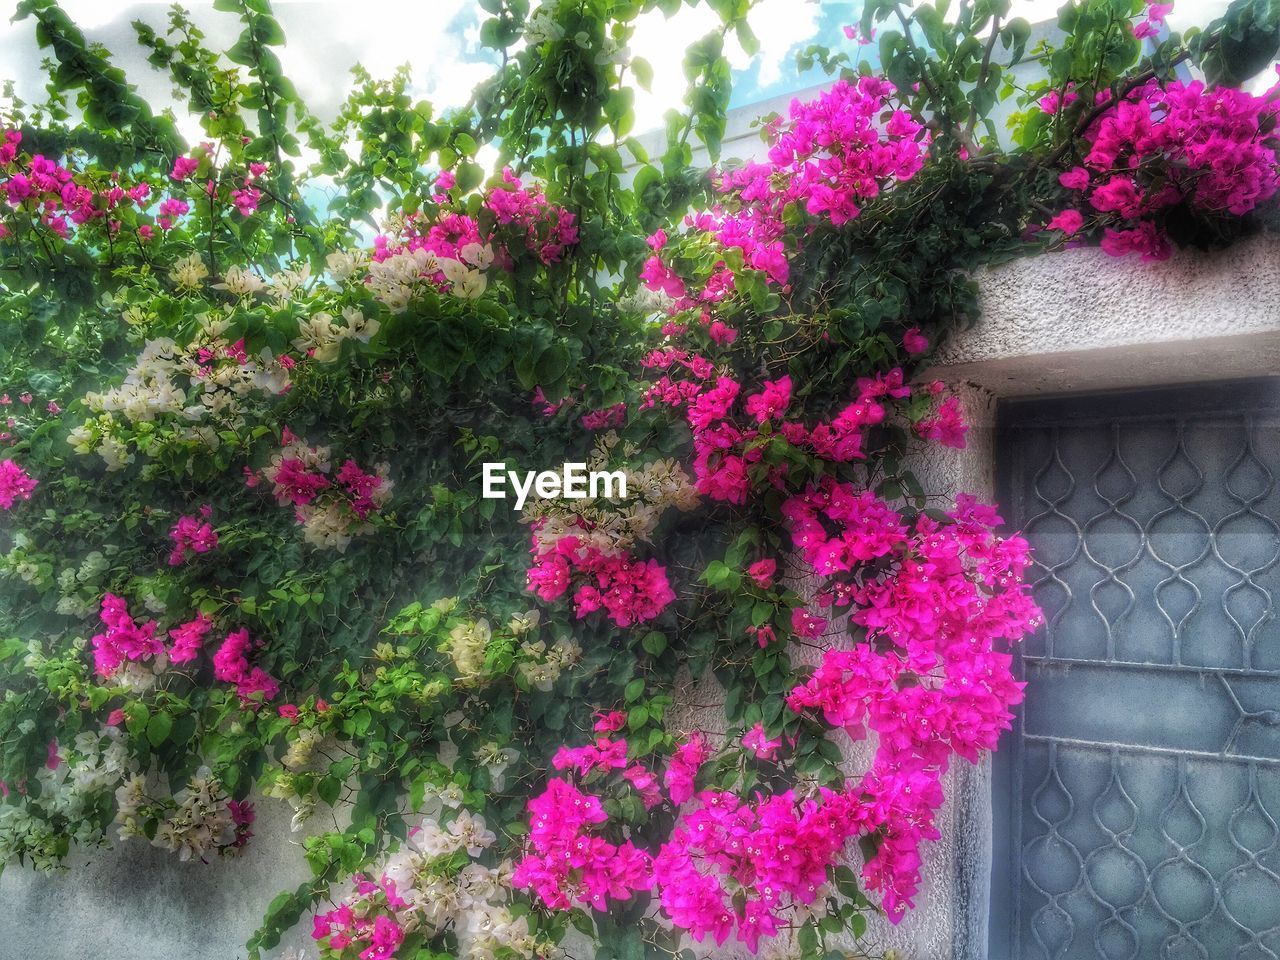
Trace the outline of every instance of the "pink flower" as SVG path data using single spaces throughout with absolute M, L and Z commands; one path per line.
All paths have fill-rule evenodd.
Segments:
M 283 704 L 277 708 L 279 716 L 296 722 L 299 715 L 299 709 L 296 705 L 290 704 Z
M 167 562 L 172 566 L 180 565 L 186 560 L 188 554 L 202 554 L 214 550 L 218 544 L 217 533 L 209 522 L 195 517 L 181 516 L 171 529 L 169 535 L 174 544 Z M 207 505 L 202 510 L 202 515 L 207 518 L 209 509 Z
M 636 560 L 625 554 L 606 553 L 595 547 L 583 546 L 576 536 L 569 535 L 544 543 L 535 527 L 532 551 L 534 561 L 527 575 L 529 590 L 535 592 L 544 600 L 550 602 L 561 598 L 576 581 L 578 586 L 573 596 L 576 615 L 581 618 L 602 609 L 616 625 L 624 627 L 654 619 L 675 597 L 664 568 L 655 560 Z
M 1083 167 L 1078 166 L 1059 175 L 1059 182 L 1062 186 L 1072 190 L 1083 190 L 1088 187 L 1090 180 L 1089 172 Z
M 1141 212 L 1143 197 L 1135 181 L 1129 176 L 1114 176 L 1094 189 L 1090 197 L 1090 203 L 1097 210 L 1107 212 L 1114 211 L 1125 217 L 1133 217 Z
M 593 730 L 598 733 L 613 733 L 625 727 L 627 720 L 627 713 L 623 711 L 612 711 L 605 713 L 597 713 Z
M 656 255 L 647 259 L 640 273 L 640 278 L 651 291 L 662 292 L 675 299 L 679 299 L 685 296 L 685 286 L 679 276 Z
M 710 756 L 710 752 L 705 736 L 700 732 L 695 732 L 685 741 L 676 747 L 663 779 L 672 803 L 678 806 L 692 797 L 694 793 L 694 785 L 698 771 Z
M 778 563 L 772 558 L 765 558 L 755 562 L 748 567 L 747 574 L 760 589 L 767 589 L 772 586 Z
M 827 626 L 827 620 L 823 618 L 810 613 L 802 608 L 794 608 L 791 613 L 791 624 L 793 632 L 797 637 L 808 639 L 819 637 Z
M 919 355 L 925 353 L 929 348 L 929 341 L 927 337 L 923 335 L 918 327 L 910 327 L 903 335 L 903 346 L 908 355 Z
M 195 158 L 186 156 L 180 156 L 175 159 L 170 176 L 174 181 L 184 181 L 190 177 L 199 166 L 199 160 Z
M 6 459 L 0 461 L 0 508 L 7 510 L 11 509 L 17 500 L 30 500 L 38 482 L 27 473 L 25 469 L 14 461 Z
M 766 381 L 761 392 L 748 397 L 745 404 L 746 412 L 759 423 L 778 418 L 785 414 L 791 402 L 792 382 L 790 376 L 785 375 L 774 381 Z
M 1170 254 L 1169 240 L 1150 222 L 1142 222 L 1137 227 L 1127 230 L 1117 230 L 1107 229 L 1101 242 L 1101 247 L 1108 255 L 1118 257 L 1133 253 L 1140 253 L 1143 261 L 1157 261 L 1167 259 Z
M 715 320 L 708 327 L 708 334 L 713 341 L 718 344 L 724 346 L 732 344 L 736 339 L 738 335 L 738 330 L 730 327 L 719 320 Z
M 782 744 L 781 739 L 768 740 L 762 724 L 758 723 L 742 737 L 743 746 L 752 751 L 758 759 L 769 760 L 774 759 Z
M 208 614 L 200 613 L 192 620 L 171 629 L 168 636 L 174 641 L 168 652 L 171 663 L 184 663 L 194 660 L 198 655 L 202 647 L 204 638 L 212 628 L 213 620 Z
M 945 399 L 936 409 L 933 414 L 915 424 L 915 432 L 924 439 L 936 441 L 947 447 L 960 448 L 965 447 L 968 425 L 964 419 L 959 399 L 955 395 Z
M 106 720 L 106 725 L 112 727 L 119 727 L 125 720 L 125 715 L 123 709 L 118 708 L 110 711 Z
M 153 620 L 140 625 L 129 616 L 125 600 L 108 592 L 101 602 L 100 620 L 107 629 L 91 638 L 96 672 L 103 678 L 112 677 L 126 661 L 135 662 L 149 660 L 165 652 L 162 640 L 155 636 L 159 625 Z
M 246 183 L 243 188 L 233 191 L 231 195 L 233 204 L 241 215 L 247 217 L 257 210 L 262 195 L 261 191 L 250 186 Z
M 227 635 L 213 657 L 214 675 L 216 680 L 235 684 L 237 694 L 244 706 L 258 706 L 274 698 L 279 690 L 279 684 L 259 667 L 249 665 L 248 655 L 254 646 L 247 629 L 242 628 Z
M 621 402 L 610 407 L 589 412 L 581 417 L 580 422 L 584 429 L 591 430 L 601 430 L 617 428 L 624 425 L 626 417 L 626 402 Z
M 1084 218 L 1077 210 L 1067 209 L 1058 214 L 1049 221 L 1045 229 L 1050 230 L 1059 230 L 1069 236 L 1076 234 L 1084 224 Z
M 384 914 L 379 914 L 374 921 L 372 933 L 368 947 L 359 953 L 360 960 L 391 960 L 404 938 L 403 930 L 394 919 Z

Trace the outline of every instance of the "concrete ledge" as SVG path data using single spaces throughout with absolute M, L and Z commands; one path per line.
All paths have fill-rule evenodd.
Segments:
M 1024 396 L 1280 374 L 1280 236 L 1262 234 L 1213 255 L 1183 250 L 1167 261 L 1145 264 L 1134 258 L 1111 258 L 1096 248 L 1079 248 L 1012 262 L 979 275 L 981 319 L 969 329 L 955 333 L 941 347 L 932 374 L 953 382 L 968 381 L 1001 396 Z

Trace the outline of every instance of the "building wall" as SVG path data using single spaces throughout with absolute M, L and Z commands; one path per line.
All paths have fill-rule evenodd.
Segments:
M 1280 372 L 1280 238 L 1263 235 L 1211 256 L 1187 252 L 1159 265 L 1107 258 L 1095 249 L 1071 250 L 1007 264 L 980 277 L 984 315 L 979 323 L 942 346 L 935 374 L 960 393 L 972 425 L 966 450 L 931 449 L 914 464 L 927 490 L 943 499 L 962 491 L 990 498 L 994 488 L 994 426 L 999 396 L 1092 391 L 1198 380 L 1271 375 Z M 50 879 L 13 866 L 0 876 L 0 960 L 239 960 L 264 907 L 279 891 L 294 888 L 308 876 L 297 834 L 290 834 L 288 806 L 260 800 L 257 835 L 240 861 L 185 864 L 135 841 L 114 850 L 76 855 L 69 874 Z M 876 953 L 891 947 L 910 960 L 982 960 L 985 956 L 992 819 L 990 766 L 961 763 L 946 776 L 948 802 L 940 816 L 943 839 L 927 848 L 920 904 L 899 926 L 874 925 L 868 939 Z M 682 690 L 687 708 L 674 716 L 678 726 L 719 725 L 715 709 L 695 706 L 715 702 L 715 681 L 703 681 Z M 308 946 L 306 925 L 297 928 L 286 946 L 295 949 Z M 848 751 L 851 773 L 866 762 L 865 746 Z

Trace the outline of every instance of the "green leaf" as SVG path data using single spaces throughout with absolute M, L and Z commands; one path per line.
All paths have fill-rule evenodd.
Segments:
M 650 63 L 642 57 L 633 57 L 631 61 L 631 68 L 636 78 L 637 84 L 646 91 L 651 91 L 654 72 Z
M 153 747 L 158 747 L 168 739 L 174 723 L 167 713 L 160 712 L 151 716 L 146 727 L 146 737 Z

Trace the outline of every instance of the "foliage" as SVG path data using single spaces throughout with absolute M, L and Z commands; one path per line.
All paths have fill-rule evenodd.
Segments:
M 217 52 L 180 7 L 162 32 L 138 23 L 137 38 L 201 126 L 203 141 L 190 146 L 51 0 L 22 0 L 51 59 L 44 102 L 9 104 L 0 151 L 0 401 L 9 413 L 0 468 L 0 664 L 0 859 L 55 869 L 76 845 L 138 837 L 192 860 L 235 855 L 253 840 L 251 793 L 291 803 L 300 828 L 323 806 L 345 811 L 345 827 L 307 835 L 313 880 L 273 901 L 248 948 L 257 956 L 307 913 L 326 957 L 542 956 L 576 930 L 608 957 L 687 956 L 691 940 L 781 941 L 806 960 L 861 937 L 873 912 L 897 921 L 911 904 L 948 764 L 991 751 L 1019 696 L 1008 647 L 1038 622 L 1024 585 L 1025 543 L 996 535 L 997 515 L 966 496 L 940 505 L 908 467 L 921 443 L 963 444 L 963 410 L 944 385 L 917 378 L 946 331 L 976 318 L 975 268 L 1095 237 L 1109 253 L 1166 256 L 1170 243 L 1221 244 L 1245 229 L 1278 186 L 1275 91 L 1255 97 L 1235 89 L 1280 47 L 1275 3 L 1239 0 L 1219 22 L 1185 36 L 1159 32 L 1167 8 L 1134 0 L 1070 0 L 1051 39 L 1030 46 L 1031 29 L 1001 2 L 868 3 L 844 50 L 810 47 L 800 60 L 838 75 L 830 91 L 764 123 L 764 160 L 695 171 L 694 143 L 718 160 L 731 88 L 725 38 L 753 47 L 749 0 L 707 0 L 721 24 L 686 52 L 687 104 L 669 114 L 664 154 L 652 158 L 632 133 L 632 83 L 646 85 L 653 69 L 626 49 L 639 17 L 675 12 L 682 0 L 485 0 L 482 40 L 500 63 L 465 108 L 443 114 L 410 98 L 407 74 L 377 80 L 361 70 L 334 123 L 313 117 L 279 67 L 283 34 L 266 0 L 215 0 L 242 28 L 232 49 Z M 522 513 L 480 494 L 485 462 L 522 470 L 579 462 L 627 476 L 626 498 L 534 499 Z M 677 689 L 689 677 L 715 679 L 724 717 L 688 731 L 671 722 Z M 832 728 L 878 737 L 868 768 L 852 777 Z M 1216 89 L 1177 79 L 1186 62 L 1204 67 Z

